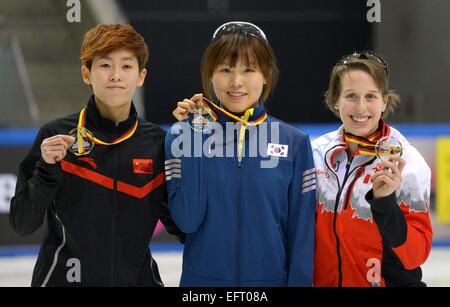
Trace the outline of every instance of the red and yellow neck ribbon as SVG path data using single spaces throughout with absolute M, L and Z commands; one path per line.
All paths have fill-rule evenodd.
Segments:
M 361 154 L 367 155 L 376 156 L 375 146 L 377 142 L 380 138 L 389 134 L 389 128 L 382 119 L 380 120 L 378 129 L 370 135 L 366 137 L 362 137 L 351 134 L 344 131 L 343 136 L 345 143 L 353 143 L 357 144 L 357 148 L 353 154 L 355 156 Z
M 103 145 L 108 146 L 117 144 L 122 142 L 132 137 L 136 130 L 138 125 L 138 120 L 136 117 L 136 120 L 132 127 L 128 131 L 118 138 L 111 142 L 105 142 L 97 138 L 96 138 L 91 134 L 87 134 L 88 138 L 96 144 L 99 145 Z M 80 113 L 79 118 L 78 125 L 77 127 L 80 131 L 84 129 L 86 113 L 86 108 L 83 108 Z
M 218 105 L 211 101 L 203 97 L 203 103 L 207 106 L 207 110 L 211 117 L 217 122 L 218 116 L 215 111 L 221 112 L 221 113 L 237 122 L 241 123 L 245 126 L 255 126 L 261 124 L 267 118 L 267 114 L 266 112 L 258 118 L 257 119 L 252 121 L 248 121 L 246 118 L 242 119 L 239 117 L 220 107 Z

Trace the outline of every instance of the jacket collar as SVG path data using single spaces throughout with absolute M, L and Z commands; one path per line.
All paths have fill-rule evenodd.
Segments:
M 131 103 L 130 114 L 128 119 L 117 124 L 109 119 L 102 117 L 96 105 L 94 95 L 92 95 L 89 100 L 87 104 L 86 111 L 86 120 L 85 127 L 89 129 L 95 128 L 95 130 L 99 130 L 107 132 L 115 131 L 117 133 L 125 132 L 131 128 L 134 124 L 137 118 L 137 113 L 135 108 L 133 102 Z
M 347 161 L 348 157 L 346 151 L 348 149 L 348 145 L 344 139 L 344 125 L 341 125 L 338 130 L 333 133 L 327 146 L 325 152 L 325 161 L 329 164 L 333 169 L 336 161 Z M 362 164 L 374 158 L 373 156 L 363 155 L 359 155 L 353 158 L 358 164 Z M 383 120 L 383 127 L 382 136 L 386 136 L 391 135 L 392 130 Z
M 253 108 L 253 114 L 249 117 L 248 122 L 253 122 L 259 119 L 265 115 L 266 114 L 266 110 L 265 106 L 263 102 L 259 102 L 256 106 L 253 107 L 248 109 L 249 110 Z M 236 121 L 225 114 L 224 113 L 217 110 L 213 110 L 216 112 L 214 112 L 217 117 L 217 121 L 221 123 L 221 124 L 225 124 L 228 122 L 236 122 Z

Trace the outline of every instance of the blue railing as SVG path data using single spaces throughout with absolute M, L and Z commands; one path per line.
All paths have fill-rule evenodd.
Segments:
M 401 132 L 407 137 L 429 137 L 450 136 L 450 124 L 393 124 L 391 125 Z M 15 128 L 13 129 L 0 129 L 0 146 L 7 146 L 22 145 L 24 146 L 32 144 L 39 129 L 25 129 Z M 334 130 L 338 128 L 340 124 L 337 123 L 333 124 L 301 124 L 297 123 L 292 125 L 306 132 L 313 138 Z M 170 126 L 168 125 L 160 125 L 167 130 Z

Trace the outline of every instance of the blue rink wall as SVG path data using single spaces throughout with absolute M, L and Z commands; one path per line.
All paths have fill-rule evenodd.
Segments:
M 397 129 L 408 138 L 409 141 L 421 152 L 425 159 L 429 164 L 434 174 L 435 161 L 436 151 L 435 153 L 436 143 L 435 145 L 437 137 L 450 137 L 450 124 L 392 124 L 393 127 Z M 30 147 L 39 129 L 0 129 L 0 149 L 7 147 Z M 335 130 L 339 127 L 339 124 L 292 124 L 310 135 L 311 140 L 313 140 L 319 136 L 328 132 Z M 171 126 L 167 125 L 161 125 L 166 130 Z M 0 173 L 4 172 L 0 163 Z M 432 182 L 432 190 L 434 186 L 434 182 Z
M 433 139 L 442 136 L 450 137 L 450 124 L 392 124 L 393 127 L 397 129 L 408 138 L 424 137 Z M 39 129 L 25 129 L 15 128 L 13 129 L 0 129 L 0 146 L 10 146 L 19 145 L 23 146 L 27 145 L 31 145 Z M 302 130 L 310 135 L 311 139 L 336 129 L 341 125 L 337 124 L 291 124 L 294 126 Z M 164 129 L 168 129 L 170 125 L 161 125 Z

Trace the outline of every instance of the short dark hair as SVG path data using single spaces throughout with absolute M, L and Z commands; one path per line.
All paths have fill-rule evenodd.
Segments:
M 131 51 L 137 58 L 139 65 L 139 71 L 141 71 L 147 64 L 149 52 L 148 47 L 143 38 L 132 26 L 119 24 L 99 24 L 85 33 L 81 49 L 81 63 L 89 69 L 91 69 L 93 59 L 97 56 L 103 56 L 118 49 L 125 49 Z
M 266 101 L 274 89 L 278 79 L 278 69 L 275 55 L 273 50 L 267 42 L 256 37 L 245 35 L 236 31 L 236 33 L 226 34 L 222 35 L 210 43 L 203 54 L 201 65 L 201 75 L 203 88 L 206 95 L 210 98 L 214 97 L 214 91 L 211 82 L 211 78 L 218 65 L 227 62 L 233 67 L 239 59 L 242 59 L 246 65 L 252 65 L 258 67 L 261 71 L 266 81 L 262 95 L 262 100 Z

